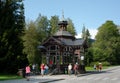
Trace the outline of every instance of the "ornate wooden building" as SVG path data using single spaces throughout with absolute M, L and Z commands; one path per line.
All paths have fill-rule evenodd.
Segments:
M 64 20 L 63 20 L 58 23 L 59 27 L 59 30 L 52 36 L 47 39 L 46 40 L 41 46 L 43 46 L 45 49 L 45 51 L 44 51 L 46 59 L 46 63 L 49 65 L 51 64 L 51 60 L 53 65 L 54 65 L 54 68 L 58 68 L 60 72 L 61 70 L 63 73 L 66 67 L 67 69 L 68 64 L 70 63 L 75 64 L 76 62 L 81 65 L 81 56 L 84 56 L 84 52 L 86 44 L 84 40 L 82 39 L 77 39 L 71 34 L 67 31 L 67 28 L 68 22 Z

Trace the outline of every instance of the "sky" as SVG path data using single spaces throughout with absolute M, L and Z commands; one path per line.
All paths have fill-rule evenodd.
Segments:
M 95 36 L 97 33 L 97 29 L 108 20 L 112 20 L 116 25 L 120 25 L 120 0 L 24 0 L 25 16 L 26 21 L 30 21 L 31 20 L 35 21 L 36 19 L 39 15 L 40 14 L 44 16 L 47 16 L 48 19 L 52 18 L 50 17 L 55 15 L 59 16 L 59 19 L 63 18 L 62 17 L 62 12 L 64 12 L 64 16 L 66 19 L 69 18 L 71 19 L 75 27 L 75 29 L 77 33 L 77 38 L 81 37 L 81 33 L 84 25 L 86 29 L 88 29 L 91 35 L 91 38 L 95 38 Z

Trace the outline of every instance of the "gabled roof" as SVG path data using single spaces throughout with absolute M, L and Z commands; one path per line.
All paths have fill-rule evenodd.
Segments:
M 82 39 L 74 39 L 76 40 L 66 39 L 62 38 L 62 39 L 55 38 L 52 36 L 50 37 L 48 37 L 50 38 L 46 40 L 42 45 L 44 45 L 49 42 L 49 40 L 53 39 L 55 41 L 59 44 L 62 45 L 70 45 L 70 46 L 83 45 L 84 44 L 84 40 Z
M 74 45 L 83 45 L 83 44 L 85 40 L 83 39 L 77 39 L 74 41 Z
M 68 39 L 63 39 L 60 41 L 64 42 L 65 45 L 83 45 L 84 41 L 83 39 L 70 40 Z
M 48 44 L 51 39 L 58 43 L 58 44 L 63 45 L 70 45 L 70 46 L 83 45 L 85 41 L 86 40 L 80 39 L 74 39 L 76 40 L 62 38 L 61 39 L 57 38 L 56 38 L 53 36 L 49 37 L 42 45 L 44 46 L 47 42 Z
M 49 40 L 53 39 L 55 41 L 59 44 L 64 45 L 64 43 L 60 41 L 60 40 L 55 38 L 52 36 L 50 37 L 44 42 L 41 44 L 43 45 L 49 42 Z
M 73 41 L 69 39 L 61 39 L 61 43 L 62 42 L 66 45 L 73 45 Z

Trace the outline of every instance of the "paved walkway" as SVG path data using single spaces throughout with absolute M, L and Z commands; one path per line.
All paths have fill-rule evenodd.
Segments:
M 0 81 L 0 83 L 45 83 L 49 82 L 62 80 L 71 78 L 72 77 L 76 77 L 74 75 L 68 76 L 70 75 L 54 75 L 50 76 L 48 75 L 41 77 L 43 76 L 37 75 L 39 76 L 31 76 L 29 81 L 28 82 L 25 78 L 23 79 L 10 80 Z
M 88 72 L 84 74 L 80 74 L 77 76 L 76 76 L 73 74 L 69 76 L 70 75 L 54 75 L 50 76 L 50 75 L 43 76 L 43 77 L 39 75 L 35 76 L 31 76 L 29 81 L 28 82 L 25 78 L 23 79 L 10 80 L 0 81 L 0 83 L 46 83 L 54 81 L 65 80 L 78 77 L 81 76 L 92 74 L 96 73 L 100 73 L 97 71 L 90 71 L 92 72 Z M 110 71 L 116 68 L 117 67 L 111 67 L 113 68 L 109 68 L 107 69 L 102 71 L 102 72 L 109 71 Z

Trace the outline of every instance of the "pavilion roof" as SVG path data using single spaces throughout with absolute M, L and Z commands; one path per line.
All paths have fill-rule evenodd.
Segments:
M 84 41 L 83 39 L 78 39 L 72 40 L 66 39 L 62 39 L 61 42 L 62 42 L 66 45 L 83 45 Z
M 71 34 L 67 31 L 59 31 L 55 33 L 54 36 L 74 36 Z

